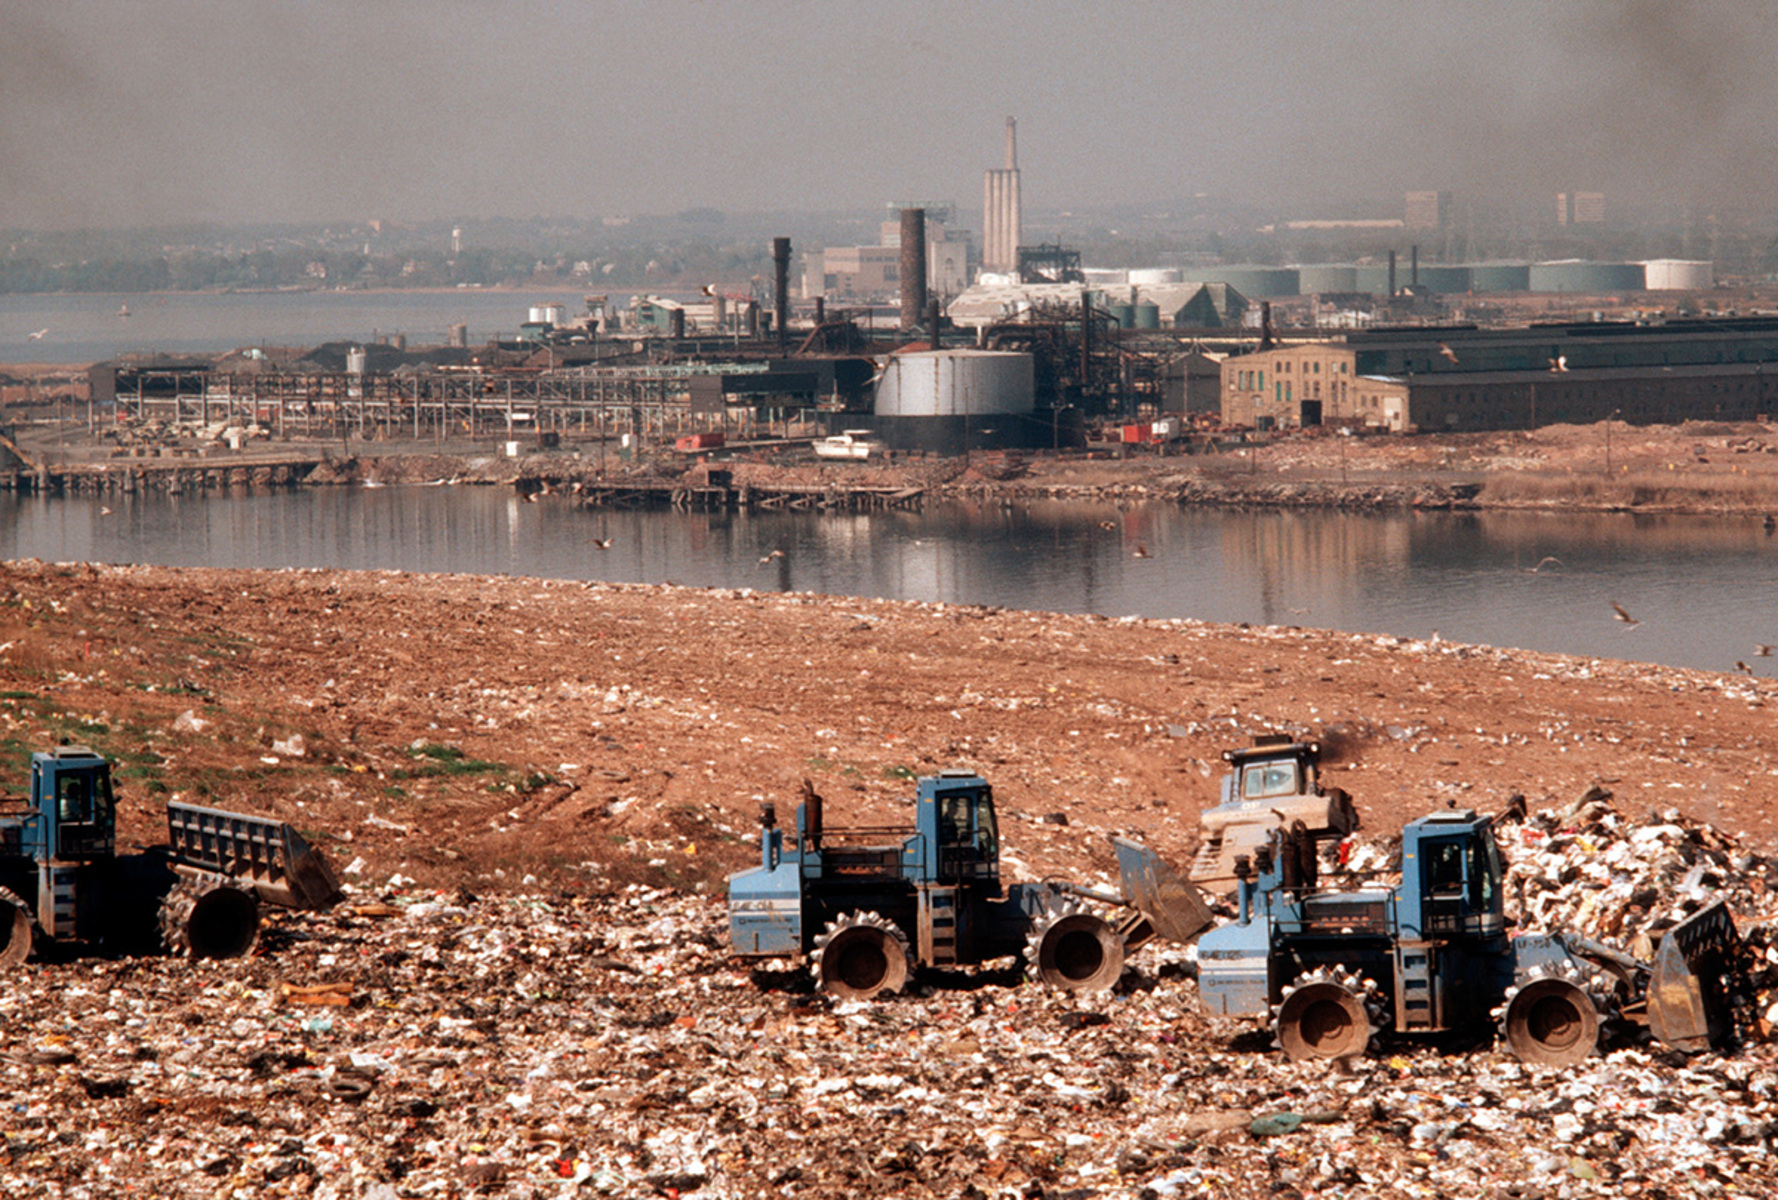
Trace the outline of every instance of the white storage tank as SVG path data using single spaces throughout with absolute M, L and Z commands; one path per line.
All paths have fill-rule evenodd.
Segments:
M 1655 259 L 1647 261 L 1644 265 L 1646 277 L 1646 288 L 1651 291 L 1668 290 L 1698 290 L 1714 288 L 1713 262 L 1706 260 Z
M 1033 356 L 1023 353 L 963 349 L 932 352 L 915 352 L 892 356 L 877 386 L 874 411 L 880 417 L 976 416 L 988 414 L 1028 414 L 1034 409 L 1035 377 Z
M 559 302 L 550 302 L 531 305 L 529 311 L 529 323 L 545 323 L 555 326 L 560 326 L 563 322 L 565 311 L 565 305 Z
M 1128 284 L 1140 286 L 1157 286 L 1181 283 L 1182 271 L 1178 268 L 1148 268 L 1128 270 Z

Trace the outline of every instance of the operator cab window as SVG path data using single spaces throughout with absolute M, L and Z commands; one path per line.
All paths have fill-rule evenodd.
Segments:
M 976 810 L 976 843 L 982 861 L 992 863 L 998 860 L 998 840 L 997 821 L 990 791 L 985 789 L 980 795 L 980 802 Z
M 1434 842 L 1426 848 L 1425 869 L 1425 879 L 1428 891 L 1433 894 L 1462 894 L 1464 886 L 1464 843 L 1452 841 Z
M 1269 763 L 1250 766 L 1243 773 L 1243 798 L 1253 799 L 1295 795 L 1299 792 L 1297 767 L 1295 763 Z
M 57 811 L 59 821 L 65 823 L 81 823 L 92 820 L 90 782 L 88 775 L 77 773 L 70 773 L 57 776 Z

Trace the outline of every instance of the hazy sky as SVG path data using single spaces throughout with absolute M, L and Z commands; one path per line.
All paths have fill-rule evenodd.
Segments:
M 983 168 L 1000 165 L 1004 117 L 1018 117 L 1025 201 L 1036 208 L 1167 202 L 1199 192 L 1339 211 L 1344 200 L 1432 187 L 1491 197 L 1599 189 L 1612 197 L 1765 204 L 1778 178 L 1777 4 L 1440 0 L 1412 2 L 935 3 L 428 0 L 0 0 L 0 227 L 127 226 L 187 221 L 284 221 L 600 215 L 710 207 L 731 210 L 875 209 L 892 199 L 954 199 L 979 223 Z

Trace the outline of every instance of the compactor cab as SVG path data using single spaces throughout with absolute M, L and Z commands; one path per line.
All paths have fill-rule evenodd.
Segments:
M 114 854 L 116 815 L 108 761 L 83 745 L 64 745 L 32 755 L 31 815 L 20 824 L 19 854 L 40 864 L 55 860 L 70 862 L 108 859 Z
M 999 835 L 991 788 L 984 779 L 970 772 L 948 771 L 918 781 L 916 827 L 918 839 L 937 850 L 928 863 L 926 881 L 949 885 L 977 882 L 996 883 L 999 878 Z

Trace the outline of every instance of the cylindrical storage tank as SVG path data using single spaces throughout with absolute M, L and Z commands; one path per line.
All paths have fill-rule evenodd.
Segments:
M 1643 290 L 1646 281 L 1642 264 L 1593 262 L 1581 260 L 1565 260 L 1532 264 L 1530 268 L 1530 291 L 1546 293 L 1580 293 L 1584 294 Z
M 1646 290 L 1691 290 L 1708 289 L 1714 287 L 1713 261 L 1704 260 L 1655 259 L 1644 263 Z
M 1379 295 L 1387 295 L 1390 287 L 1390 272 L 1387 264 L 1366 264 L 1354 267 L 1354 291 Z
M 1423 262 L 1418 267 L 1419 286 L 1437 294 L 1459 294 L 1469 291 L 1471 278 L 1468 268 L 1456 265 L 1429 265 Z
M 548 320 L 547 312 L 548 306 L 541 304 L 530 305 L 528 319 L 530 323 L 541 323 Z
M 1133 324 L 1131 328 L 1142 330 L 1158 330 L 1160 326 L 1160 308 L 1156 302 L 1145 300 L 1137 302 L 1133 307 Z
M 565 305 L 559 302 L 551 302 L 540 306 L 543 313 L 542 319 L 552 325 L 558 326 L 562 324 L 565 316 Z
M 1330 293 L 1349 293 L 1357 291 L 1357 268 L 1351 265 L 1337 264 L 1316 264 L 1297 267 L 1299 287 L 1303 295 L 1312 295 Z
M 1134 329 L 1134 306 L 1125 302 L 1118 302 L 1106 306 L 1106 311 L 1116 323 L 1120 329 Z
M 1094 286 L 1103 287 L 1123 285 L 1131 282 L 1128 271 L 1123 269 L 1093 268 L 1083 268 L 1082 274 L 1086 283 Z
M 1260 266 L 1229 266 L 1223 267 L 1196 268 L 1182 272 L 1184 282 L 1224 282 L 1249 299 L 1294 296 L 1299 294 L 1299 278 L 1297 269 Z
M 936 352 L 916 352 L 892 355 L 877 386 L 874 409 L 877 416 L 912 417 L 1031 413 L 1034 406 L 1035 376 L 1033 356 L 1021 353 L 973 350 L 948 350 Z
M 367 361 L 366 351 L 362 348 L 354 347 L 348 351 L 346 359 L 346 369 L 348 374 L 361 375 L 365 373 Z
M 1181 283 L 1181 272 L 1179 268 L 1149 268 L 1147 269 L 1131 269 L 1128 273 L 1127 283 L 1142 286 L 1156 286 Z
M 1491 262 L 1467 265 L 1470 278 L 1469 290 L 1480 293 L 1528 291 L 1530 286 L 1530 265 L 1525 263 Z

